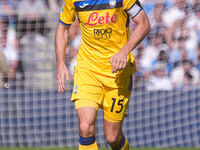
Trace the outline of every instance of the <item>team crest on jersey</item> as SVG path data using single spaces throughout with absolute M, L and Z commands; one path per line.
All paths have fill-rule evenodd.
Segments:
M 74 92 L 76 94 L 78 90 L 78 85 L 75 85 Z
M 109 0 L 109 4 L 111 8 L 115 8 L 116 6 L 116 0 Z

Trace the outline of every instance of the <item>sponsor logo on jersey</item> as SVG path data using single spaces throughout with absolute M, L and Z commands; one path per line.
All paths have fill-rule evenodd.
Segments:
M 116 0 L 109 0 L 109 4 L 111 8 L 115 8 L 116 6 Z
M 117 16 L 117 14 L 113 14 L 111 17 L 109 12 L 107 12 L 105 16 L 98 16 L 100 15 L 96 12 L 94 12 L 90 14 L 86 23 L 84 23 L 84 25 L 93 26 L 100 24 L 98 25 L 100 25 L 112 23 L 116 22 Z
M 94 29 L 94 38 L 98 40 L 104 39 L 103 40 L 109 39 L 112 35 L 112 28 L 109 28 L 105 29 Z

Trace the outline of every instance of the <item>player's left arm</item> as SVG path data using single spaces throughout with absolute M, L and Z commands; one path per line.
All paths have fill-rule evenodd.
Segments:
M 148 19 L 146 15 L 144 10 L 142 10 L 133 18 L 132 19 L 135 23 L 136 24 L 136 28 L 135 29 L 131 35 L 129 41 L 122 47 L 120 51 L 111 57 L 110 62 L 112 66 L 112 73 L 115 73 L 125 68 L 126 67 L 127 59 L 127 55 L 143 40 L 148 33 L 150 29 L 150 24 Z

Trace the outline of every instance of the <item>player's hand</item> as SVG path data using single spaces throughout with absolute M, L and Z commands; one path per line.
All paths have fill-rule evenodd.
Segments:
M 127 60 L 127 56 L 123 51 L 119 51 L 119 52 L 115 54 L 111 57 L 110 62 L 112 66 L 112 73 L 116 73 L 121 70 L 123 70 L 126 66 Z
M 65 67 L 67 66 L 61 66 L 63 67 L 60 66 L 58 67 L 57 68 L 57 78 L 56 76 L 57 80 L 58 91 L 63 93 L 65 89 L 65 78 L 68 82 L 69 80 L 69 72 L 67 68 Z

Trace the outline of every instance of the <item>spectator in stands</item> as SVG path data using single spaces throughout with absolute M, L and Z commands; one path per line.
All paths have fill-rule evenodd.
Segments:
M 4 34 L 7 38 L 7 44 L 12 46 L 17 49 L 18 49 L 18 40 L 16 34 L 16 29 L 13 23 L 13 20 L 9 19 L 9 17 L 2 16 L 1 18 L 0 16 L 0 29 L 3 35 Z
M 200 42 L 200 2 L 197 0 L 195 1 L 199 3 L 196 3 L 195 8 L 194 6 L 195 13 L 197 17 L 197 21 L 199 22 L 196 22 L 195 28 L 198 34 L 198 39 L 197 37 L 199 44 Z
M 154 28 L 161 27 L 161 29 L 164 25 L 162 21 L 162 15 L 165 10 L 165 6 L 164 2 L 159 2 L 155 4 L 155 9 L 154 7 L 153 11 L 151 11 L 149 15 L 149 19 L 151 24 L 151 29 Z
M 8 79 L 8 75 L 7 74 L 9 69 L 6 58 L 5 58 L 4 54 L 0 51 L 0 89 L 4 87 L 4 81 L 5 83 Z
M 187 53 L 185 53 L 186 51 L 184 46 L 185 42 L 185 39 L 182 37 L 180 37 L 175 43 L 176 47 L 172 48 L 170 52 L 169 50 L 169 59 L 170 65 L 171 63 L 173 67 L 171 68 L 174 68 L 180 65 L 181 65 L 182 61 L 184 58 L 188 59 L 187 57 Z
M 56 11 L 55 12 L 61 9 L 58 8 L 60 7 L 59 3 L 61 3 L 60 0 L 45 0 L 45 4 L 46 4 L 48 9 L 52 11 Z
M 169 40 L 172 40 L 169 43 L 169 44 L 172 48 L 174 47 L 173 42 L 173 40 L 176 40 L 181 37 L 184 39 L 184 47 L 186 50 L 191 60 L 195 61 L 196 58 L 194 58 L 195 54 L 194 55 L 195 49 L 196 47 L 198 42 L 194 37 L 194 33 L 191 31 L 194 29 L 191 29 L 190 25 L 187 25 L 191 23 L 190 19 L 192 16 L 191 6 L 190 5 L 186 3 L 184 7 L 184 9 L 185 17 L 183 19 L 179 19 L 175 21 L 169 31 Z
M 3 18 L 8 18 L 11 26 L 15 28 L 16 28 L 16 11 L 15 13 L 16 8 L 16 4 L 15 0 L 1 0 L 0 3 L 0 8 L 1 12 L 0 16 Z
M 166 74 L 164 69 L 165 67 L 163 63 L 157 63 L 155 67 L 155 71 L 154 71 L 153 75 L 150 76 L 147 81 L 146 90 L 153 91 L 169 91 L 173 89 L 172 83 L 170 77 Z
M 192 62 L 186 59 L 187 60 L 183 60 L 182 65 L 183 66 L 178 67 L 173 69 L 171 74 L 171 78 L 173 85 L 174 89 L 181 90 L 186 90 L 196 88 L 199 83 L 200 79 L 199 78 L 200 75 L 198 70 L 194 67 L 193 66 Z
M 169 32 L 168 34 L 168 30 L 167 28 L 163 22 L 162 14 L 163 16 L 163 14 L 166 10 L 166 5 L 165 7 L 166 3 L 164 2 L 158 2 L 155 4 L 155 8 L 150 13 L 149 18 L 151 25 L 151 31 L 149 35 L 157 33 L 159 33 L 161 38 L 162 43 L 167 43 L 167 45 L 169 41 L 168 39 L 169 35 L 168 37 Z M 151 39 L 151 36 L 150 37 Z
M 156 60 L 154 60 L 152 65 L 153 67 L 153 71 L 155 71 L 155 68 L 156 70 L 158 64 L 162 64 L 163 66 L 163 71 L 166 73 L 164 74 L 168 74 L 169 76 L 169 74 L 173 68 L 173 64 L 170 63 L 168 59 L 168 55 L 166 51 L 165 50 L 161 50 Z
M 18 55 L 18 50 L 8 43 L 7 40 L 8 27 L 9 21 L 7 20 L 1 20 L 0 23 L 1 21 L 0 26 L 1 26 L 0 30 L 1 28 L 0 41 L 0 51 L 5 55 L 7 62 L 9 66 L 9 73 L 8 71 L 9 79 L 11 80 L 15 80 L 16 78 L 16 73 L 18 65 L 19 56 Z
M 164 12 L 162 16 L 164 24 L 167 28 L 171 28 L 175 21 L 179 19 L 183 19 L 185 16 L 184 8 L 186 3 L 186 0 L 176 0 L 175 3 L 173 3 L 171 7 L 170 7 Z
M 190 29 L 190 33 L 193 39 L 198 43 L 200 43 L 200 2 L 199 0 L 195 0 L 195 2 L 192 9 L 193 11 L 193 13 L 188 20 L 186 25 L 188 26 L 186 27 Z
M 188 59 L 192 61 L 194 64 L 197 60 L 197 57 L 196 48 L 198 44 L 197 40 L 194 40 L 194 38 L 192 38 L 191 32 L 192 31 L 187 28 L 182 28 L 181 35 L 180 35 L 184 40 L 184 47 L 187 53 L 188 57 Z
M 141 63 L 140 61 L 143 54 L 144 48 L 143 44 L 141 43 L 134 49 L 136 50 L 132 51 L 135 58 L 136 63 L 137 71 L 134 75 L 133 73 L 133 90 L 136 91 L 144 89 L 144 84 L 146 79 L 149 75 L 150 72 L 146 72 L 141 66 L 140 63 Z
M 144 48 L 144 50 L 143 55 L 141 59 L 140 64 L 143 69 L 148 72 L 151 72 L 152 70 L 152 64 L 154 60 L 158 57 L 160 50 L 167 50 L 168 48 L 168 46 L 164 43 L 163 42 L 163 37 L 159 32 L 155 32 L 154 34 L 153 32 L 153 35 L 149 37 L 150 43 L 151 44 Z
M 13 5 L 11 1 L 9 0 L 1 0 L 0 3 L 0 10 L 2 10 L 3 14 L 0 15 L 4 16 L 10 16 L 13 10 Z
M 200 72 L 200 42 L 197 48 L 197 58 L 196 67 Z
M 44 39 L 41 35 L 45 36 L 45 30 L 47 29 L 45 24 L 46 22 L 45 17 L 47 13 L 47 8 L 43 1 L 39 0 L 23 0 L 19 2 L 17 10 L 18 12 L 18 16 L 19 20 L 18 25 L 18 30 L 19 38 L 20 38 L 24 35 L 26 35 L 32 33 L 38 33 L 35 35 L 42 40 Z
M 134 49 L 136 50 L 132 51 L 133 54 L 135 58 L 136 63 L 137 71 L 134 75 L 134 76 L 139 77 L 144 77 L 145 76 L 144 73 L 145 73 L 143 69 L 140 64 L 142 62 L 140 62 L 143 55 L 144 47 L 142 43 L 141 43 Z

